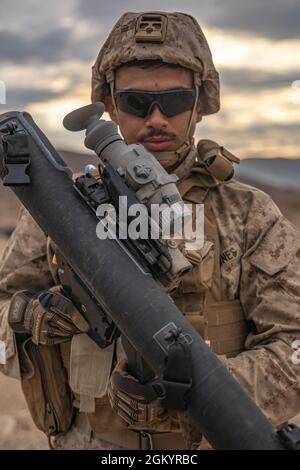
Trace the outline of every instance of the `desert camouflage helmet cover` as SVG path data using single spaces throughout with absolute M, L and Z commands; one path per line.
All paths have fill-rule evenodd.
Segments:
M 166 63 L 177 64 L 190 69 L 199 74 L 202 83 L 205 105 L 203 112 L 204 116 L 218 111 L 220 107 L 219 82 L 219 76 L 214 66 L 210 49 L 203 33 L 198 23 L 192 16 L 177 12 L 171 13 L 159 12 L 132 13 L 128 11 L 119 19 L 100 51 L 92 69 L 92 102 L 103 101 L 106 85 L 114 79 L 114 70 L 122 64 L 137 60 L 161 60 Z

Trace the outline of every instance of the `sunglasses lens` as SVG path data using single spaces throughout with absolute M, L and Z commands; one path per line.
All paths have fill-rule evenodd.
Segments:
M 139 117 L 145 117 L 152 112 L 155 105 L 159 106 L 162 113 L 168 117 L 171 117 L 181 113 L 193 109 L 195 98 L 195 89 L 175 89 L 177 90 L 172 90 L 157 92 L 146 92 L 134 90 L 116 90 L 115 95 L 116 104 L 121 111 L 132 114 Z
M 167 117 L 171 117 L 176 115 L 190 110 L 193 108 L 195 99 L 195 90 L 193 89 L 182 90 L 174 91 L 169 93 L 165 93 L 165 94 L 161 96 L 161 106 L 164 111 L 164 113 Z
M 146 117 L 149 108 L 151 104 L 151 98 L 143 93 L 139 93 L 130 91 L 123 91 L 121 92 L 116 92 L 115 97 L 116 103 L 119 109 L 124 112 L 135 115 L 139 117 Z

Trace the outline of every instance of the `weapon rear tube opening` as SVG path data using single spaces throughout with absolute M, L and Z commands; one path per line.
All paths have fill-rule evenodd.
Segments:
M 96 225 L 98 221 L 73 189 L 70 175 L 63 171 L 59 171 L 42 152 L 36 141 L 31 138 L 31 162 L 29 170 L 31 185 L 11 188 L 47 235 L 51 237 L 75 271 L 103 306 L 121 331 L 151 367 L 158 375 L 163 371 L 166 355 L 153 336 L 170 322 L 192 337 L 191 352 L 193 385 L 189 394 L 188 414 L 215 449 L 284 449 L 278 437 L 276 431 L 267 419 L 193 328 L 162 289 L 151 277 L 144 274 L 114 240 L 99 240 L 96 235 Z M 16 121 L 25 120 L 31 126 L 59 164 L 65 164 L 54 148 L 27 113 L 12 112 L 0 117 L 0 126 L 12 118 Z M 0 175 L 2 179 L 5 174 L 3 152 L 0 146 Z

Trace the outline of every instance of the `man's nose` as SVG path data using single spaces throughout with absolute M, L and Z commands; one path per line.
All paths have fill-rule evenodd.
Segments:
M 149 127 L 153 128 L 158 129 L 165 127 L 168 125 L 168 121 L 166 116 L 162 113 L 158 105 L 155 105 L 152 110 L 150 114 L 146 117 L 146 126 Z

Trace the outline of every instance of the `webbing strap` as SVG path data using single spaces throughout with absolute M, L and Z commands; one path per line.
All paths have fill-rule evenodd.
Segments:
M 220 243 L 219 236 L 216 219 L 212 207 L 211 199 L 212 195 L 210 190 L 206 201 L 204 209 L 205 217 L 204 228 L 205 234 L 205 238 L 214 243 L 214 268 L 212 282 L 212 287 L 207 291 L 206 298 L 207 303 L 217 302 L 221 301 L 222 297 L 221 273 L 220 264 Z

